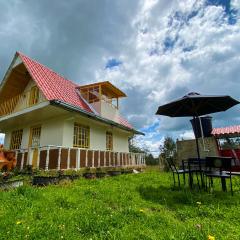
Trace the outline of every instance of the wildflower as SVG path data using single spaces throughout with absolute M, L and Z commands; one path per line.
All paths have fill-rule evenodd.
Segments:
M 196 201 L 197 205 L 201 205 L 201 202 L 198 201 L 197 203 Z
M 202 227 L 202 225 L 200 224 L 196 224 L 196 228 L 199 229 L 203 228 Z
M 18 225 L 22 223 L 21 221 L 17 221 L 16 224 Z
M 145 211 L 142 209 L 138 210 L 142 213 Z
M 208 235 L 208 240 L 215 240 L 215 237 L 210 235 Z

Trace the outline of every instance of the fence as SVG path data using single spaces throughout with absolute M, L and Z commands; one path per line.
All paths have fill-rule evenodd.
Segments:
M 50 145 L 36 148 L 23 149 L 15 150 L 16 154 L 17 164 L 17 168 L 22 169 L 28 165 L 32 165 L 34 168 L 46 170 L 60 170 L 75 169 L 86 168 L 93 167 L 91 168 L 108 167 L 136 167 L 145 166 L 145 153 L 134 153 L 118 152 L 108 151 L 94 150 L 78 148 L 70 148 L 59 146 L 54 146 Z

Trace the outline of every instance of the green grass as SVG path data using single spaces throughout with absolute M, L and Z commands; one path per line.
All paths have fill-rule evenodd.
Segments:
M 171 188 L 172 180 L 170 173 L 160 173 L 152 169 L 140 174 L 134 174 L 102 179 L 92 180 L 79 179 L 72 183 L 66 182 L 59 185 L 40 188 L 29 186 L 24 186 L 8 192 L 0 192 L 0 239 L 185 239 L 207 239 L 209 234 L 218 239 L 240 239 L 240 198 L 238 180 L 234 180 L 235 192 L 233 197 L 229 193 L 224 193 L 217 189 L 211 194 L 195 190 L 191 192 L 187 188 L 179 190 Z

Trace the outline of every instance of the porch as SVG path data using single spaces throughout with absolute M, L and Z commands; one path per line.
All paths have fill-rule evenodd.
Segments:
M 47 146 L 43 146 L 36 148 L 21 149 L 15 150 L 15 156 L 17 160 L 17 169 L 23 170 L 27 165 L 31 165 L 34 169 L 51 170 L 64 170 L 73 169 L 78 170 L 83 168 L 87 168 L 122 167 L 145 167 L 145 153 L 134 153 L 120 152 L 106 151 L 87 149 L 72 147 L 57 146 L 51 145 Z

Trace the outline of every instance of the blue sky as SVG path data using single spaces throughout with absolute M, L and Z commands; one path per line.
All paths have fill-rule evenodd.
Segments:
M 70 1 L 56 0 L 48 1 L 10 0 L 0 2 L 0 74 L 2 78 L 14 54 L 18 50 L 34 58 L 77 83 L 81 84 L 108 80 L 127 93 L 128 98 L 122 99 L 120 103 L 120 109 L 122 113 L 136 128 L 145 132 L 146 136 L 137 138 L 136 143 L 156 153 L 165 136 L 172 136 L 176 138 L 188 138 L 193 136 L 188 118 L 173 119 L 154 115 L 158 106 L 193 91 L 205 94 L 227 94 L 239 99 L 240 79 L 239 69 L 240 63 L 240 0 L 192 0 L 180 1 L 158 0 L 128 0 L 114 1 L 100 0 L 84 1 L 74 0 Z M 226 112 L 213 115 L 213 126 L 223 126 L 235 124 L 239 124 L 239 106 Z

